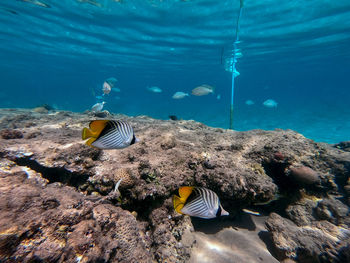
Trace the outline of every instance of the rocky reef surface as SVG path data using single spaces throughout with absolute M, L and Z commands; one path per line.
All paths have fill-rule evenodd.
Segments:
M 240 132 L 209 127 L 194 121 L 168 121 L 156 120 L 145 116 L 131 117 L 110 114 L 109 119 L 123 119 L 131 123 L 140 142 L 122 150 L 98 150 L 85 145 L 81 138 L 81 130 L 92 120 L 98 118 L 90 113 L 54 112 L 33 110 L 1 109 L 0 117 L 0 262 L 218 262 L 350 262 L 350 219 L 349 215 L 350 195 L 350 162 L 349 141 L 333 145 L 316 143 L 291 130 L 279 130 L 269 131 L 255 130 Z M 171 198 L 178 188 L 185 185 L 205 186 L 217 193 L 225 210 L 230 211 L 230 216 L 206 221 L 176 214 L 172 206 Z M 259 212 L 261 216 L 255 216 L 242 213 L 242 209 L 249 209 Z M 122 182 L 118 190 L 113 189 L 121 177 Z

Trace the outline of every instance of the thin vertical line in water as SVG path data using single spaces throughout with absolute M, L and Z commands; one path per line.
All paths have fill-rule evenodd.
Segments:
M 237 52 L 237 45 L 239 42 L 239 36 L 240 20 L 242 13 L 244 2 L 244 0 L 240 0 L 240 5 L 239 14 L 237 19 L 236 28 L 236 33 L 235 40 L 233 44 L 233 56 L 231 70 L 232 70 L 232 74 L 231 93 L 230 114 L 230 124 L 229 129 L 233 129 L 233 114 L 234 106 L 233 108 L 234 98 L 234 93 L 235 83 L 234 81 L 236 72 Z

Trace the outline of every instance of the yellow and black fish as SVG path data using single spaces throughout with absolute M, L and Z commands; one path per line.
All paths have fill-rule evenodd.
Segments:
M 89 139 L 85 144 L 101 149 L 121 149 L 140 141 L 135 137 L 133 129 L 130 124 L 124 121 L 104 120 L 95 120 L 90 122 L 89 128 L 84 128 L 82 132 L 82 140 Z
M 179 196 L 175 195 L 173 197 L 173 202 L 174 208 L 178 213 L 201 218 L 209 219 L 230 214 L 222 208 L 218 197 L 216 193 L 206 188 L 198 187 L 185 186 L 179 188 Z

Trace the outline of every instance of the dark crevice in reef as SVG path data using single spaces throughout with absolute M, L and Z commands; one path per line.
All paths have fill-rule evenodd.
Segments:
M 127 200 L 127 202 L 122 204 L 121 205 L 122 208 L 131 212 L 135 211 L 137 214 L 138 220 L 145 221 L 149 221 L 149 217 L 152 211 L 153 211 L 158 208 L 163 206 L 166 199 L 166 197 L 162 197 L 148 196 L 143 200 L 139 200 L 132 198 L 133 197 L 124 192 L 120 193 L 122 194 L 123 200 Z
M 24 240 L 30 239 L 31 238 L 35 236 L 40 230 L 34 224 L 31 229 L 29 229 L 26 231 L 19 234 L 13 233 L 3 234 L 1 238 L 0 239 L 0 256 L 4 256 L 9 257 L 14 253 L 15 253 L 17 246 Z M 0 259 L 0 262 L 2 262 L 1 259 Z M 6 262 L 8 261 L 3 261 Z
M 342 165 L 344 165 L 344 169 L 332 169 L 332 173 L 334 173 L 335 177 L 335 182 L 338 186 L 339 187 L 339 191 L 343 194 L 345 194 L 344 187 L 347 183 L 350 177 L 350 162 L 343 162 Z
M 281 195 L 275 200 L 269 203 L 262 206 L 263 205 L 253 205 L 251 209 L 256 210 L 260 212 L 265 215 L 268 215 L 273 212 L 278 214 L 284 217 L 288 217 L 287 212 L 286 214 L 286 209 L 293 201 L 298 199 L 300 195 L 291 196 L 285 195 L 287 196 Z
M 263 210 L 268 213 L 275 212 L 285 217 L 285 210 L 288 206 L 291 203 L 299 197 L 298 190 L 299 188 L 297 184 L 285 174 L 285 169 L 289 166 L 289 162 L 278 162 L 273 160 L 271 161 L 265 161 L 261 164 L 264 169 L 266 174 L 273 179 L 274 183 L 278 186 L 278 191 L 279 197 L 275 200 L 263 206 Z
M 344 187 L 348 184 L 348 181 L 350 177 L 350 163 L 349 159 L 340 159 L 330 158 L 326 153 L 319 155 L 319 160 L 325 164 L 330 168 L 330 173 L 334 175 L 334 181 L 338 187 L 338 190 L 341 194 L 346 195 Z M 347 144 L 350 145 L 350 143 Z
M 282 193 L 289 192 L 294 192 L 297 188 L 297 186 L 294 181 L 289 178 L 289 177 L 285 175 L 285 169 L 290 165 L 287 163 L 283 163 L 272 161 L 261 162 L 266 174 L 273 179 L 275 184 L 279 187 L 279 191 Z
M 26 166 L 35 171 L 41 173 L 43 178 L 47 179 L 50 183 L 59 182 L 71 186 L 76 187 L 76 188 L 85 183 L 88 179 L 88 175 L 72 172 L 71 172 L 64 168 L 56 167 L 47 167 L 43 166 L 36 161 L 28 157 L 21 157 L 13 160 L 16 164 L 22 166 Z

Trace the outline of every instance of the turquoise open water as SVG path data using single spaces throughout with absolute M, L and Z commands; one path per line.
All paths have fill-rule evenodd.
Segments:
M 112 77 L 118 78 L 117 86 L 122 92 L 113 91 L 102 99 L 107 102 L 104 109 L 116 113 L 123 113 L 129 115 L 147 115 L 167 120 L 169 115 L 175 115 L 179 118 L 197 120 L 211 126 L 229 128 L 229 118 L 231 83 L 231 74 L 225 70 L 224 62 L 231 56 L 240 1 L 194 0 L 181 1 L 159 0 L 120 1 L 110 0 L 63 0 L 59 1 L 37 0 L 0 0 L 0 108 L 31 108 L 43 104 L 49 104 L 60 110 L 84 111 L 102 100 L 95 97 L 102 94 L 102 85 L 105 79 Z M 237 62 L 237 69 L 241 74 L 235 79 L 234 130 L 289 128 L 317 141 L 333 143 L 350 139 L 350 0 L 278 0 L 245 0 L 241 19 L 239 47 L 243 55 Z M 181 100 L 171 99 L 176 90 L 191 94 L 191 90 L 202 83 L 215 86 L 215 94 L 199 97 L 191 95 Z M 277 107 L 269 108 L 261 104 L 268 99 L 273 99 L 278 103 Z M 162 88 L 162 93 L 152 93 L 147 90 L 148 85 Z M 247 100 L 254 100 L 254 105 L 245 105 Z

